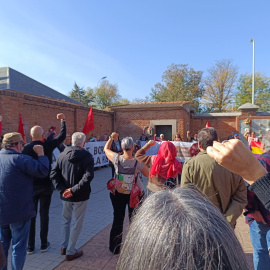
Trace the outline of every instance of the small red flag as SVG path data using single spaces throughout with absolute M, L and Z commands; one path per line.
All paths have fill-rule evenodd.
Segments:
M 82 132 L 85 134 L 89 133 L 90 131 L 94 129 L 95 125 L 94 127 L 94 121 L 93 116 L 92 107 L 91 107 L 88 114 L 84 127 Z
M 206 127 L 206 128 L 210 127 L 210 126 L 207 120 Z
M 23 141 L 25 142 L 25 138 L 24 125 L 22 119 L 21 112 L 20 114 L 19 123 L 18 132 L 21 133 Z

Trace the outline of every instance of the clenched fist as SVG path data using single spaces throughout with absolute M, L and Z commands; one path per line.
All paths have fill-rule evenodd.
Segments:
M 44 150 L 42 145 L 34 145 L 33 148 L 34 152 L 39 156 L 44 156 Z
M 63 113 L 59 113 L 58 115 L 57 113 L 57 119 L 61 119 L 64 120 L 65 119 L 65 115 Z

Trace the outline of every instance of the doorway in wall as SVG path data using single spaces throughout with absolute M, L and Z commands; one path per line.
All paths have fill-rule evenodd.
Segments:
M 160 135 L 160 134 L 164 134 L 165 140 L 170 140 L 171 142 L 172 138 L 172 125 L 156 125 L 155 128 L 157 137 L 161 136 Z

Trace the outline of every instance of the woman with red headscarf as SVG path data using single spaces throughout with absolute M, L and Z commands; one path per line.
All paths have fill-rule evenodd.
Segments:
M 172 178 L 177 178 L 178 174 L 180 174 L 182 170 L 182 166 L 180 162 L 176 158 L 177 152 L 174 144 L 168 141 L 162 142 L 159 148 L 158 154 L 151 156 L 146 156 L 146 151 L 150 149 L 150 148 L 157 143 L 151 139 L 145 146 L 138 150 L 135 157 L 140 163 L 150 168 L 150 172 L 149 179 L 147 185 L 147 189 L 153 192 L 159 191 L 165 189 L 165 183 L 167 179 Z

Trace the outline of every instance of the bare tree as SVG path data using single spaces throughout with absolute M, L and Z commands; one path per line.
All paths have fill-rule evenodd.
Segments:
M 219 112 L 226 111 L 227 107 L 231 104 L 235 90 L 235 85 L 237 80 L 238 68 L 236 65 L 233 65 L 232 60 L 225 59 L 217 62 L 213 67 L 208 70 L 208 76 L 203 80 L 204 86 L 204 93 L 201 102 L 206 106 L 208 111 L 213 112 Z

